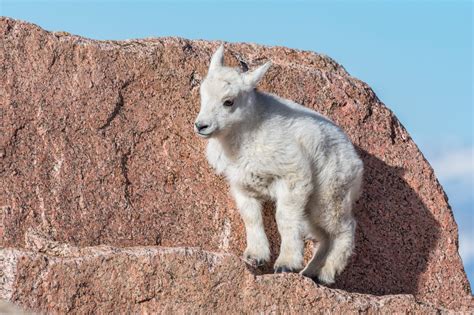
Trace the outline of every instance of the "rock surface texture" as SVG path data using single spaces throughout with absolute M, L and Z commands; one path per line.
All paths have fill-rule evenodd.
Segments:
M 278 47 L 271 48 L 248 44 L 227 44 L 225 62 L 237 66 L 241 61 L 252 67 L 270 59 L 274 62 L 260 88 L 313 108 L 332 119 L 344 129 L 357 147 L 365 165 L 364 191 L 354 210 L 358 223 L 355 252 L 349 265 L 331 289 L 295 274 L 271 275 L 270 268 L 250 271 L 239 258 L 245 246 L 243 226 L 224 180 L 213 174 L 204 157 L 205 142 L 194 135 L 192 125 L 199 109 L 199 84 L 206 73 L 209 59 L 218 43 L 170 38 L 121 41 L 95 41 L 64 33 L 47 32 L 34 25 L 0 17 L 0 247 L 0 297 L 30 310 L 59 313 L 184 311 L 189 312 L 229 311 L 234 312 L 328 312 L 349 313 L 474 311 L 474 303 L 458 252 L 457 228 L 447 199 L 430 166 L 403 127 L 366 84 L 350 76 L 342 67 L 326 56 Z M 278 251 L 278 235 L 273 218 L 273 206 L 266 205 L 265 218 L 274 256 Z

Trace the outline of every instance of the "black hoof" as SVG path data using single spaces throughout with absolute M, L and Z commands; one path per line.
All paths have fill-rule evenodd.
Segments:
M 315 284 L 322 285 L 324 284 L 319 280 L 317 276 L 313 277 L 308 276 L 306 277 L 310 278 Z
M 280 266 L 282 267 L 278 267 L 275 269 L 275 273 L 290 273 L 294 272 L 294 270 L 285 266 Z
M 319 283 L 319 279 L 318 279 L 317 275 L 311 274 L 307 272 L 304 271 L 304 270 L 299 273 L 305 277 L 312 279 L 314 282 Z
M 266 262 L 265 260 L 261 259 L 257 259 L 249 257 L 245 257 L 244 260 L 247 264 L 255 268 L 263 266 Z
M 266 261 L 262 259 L 258 259 L 260 260 L 256 260 L 256 265 L 257 267 L 261 267 L 261 266 L 265 265 Z
M 265 263 L 266 262 L 262 259 L 253 259 L 253 265 L 256 267 L 260 267 L 264 265 Z

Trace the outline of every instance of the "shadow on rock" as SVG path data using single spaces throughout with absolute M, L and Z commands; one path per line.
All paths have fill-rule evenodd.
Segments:
M 354 213 L 358 223 L 356 237 L 356 247 L 354 255 L 345 270 L 338 278 L 334 287 L 353 292 L 366 293 L 378 295 L 405 293 L 413 294 L 417 292 L 419 277 L 426 269 L 430 253 L 435 246 L 440 232 L 440 228 L 438 223 L 417 194 L 403 178 L 404 170 L 400 168 L 392 167 L 364 150 L 357 148 L 364 162 L 365 169 L 363 193 L 354 208 Z

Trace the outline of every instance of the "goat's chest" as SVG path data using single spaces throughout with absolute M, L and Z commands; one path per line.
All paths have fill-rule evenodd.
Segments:
M 276 176 L 268 172 L 266 172 L 253 166 L 252 164 L 246 164 L 244 165 L 229 165 L 227 174 L 230 181 L 237 184 L 248 193 L 253 196 L 259 198 L 271 198 L 275 195 L 274 190 L 274 185 Z

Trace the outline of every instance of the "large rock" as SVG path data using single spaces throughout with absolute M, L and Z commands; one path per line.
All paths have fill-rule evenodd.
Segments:
M 51 314 L 93 314 L 118 313 L 122 314 L 155 313 L 158 309 L 163 314 L 188 313 L 214 314 L 247 313 L 309 313 L 320 312 L 342 314 L 374 313 L 382 310 L 387 313 L 415 312 L 434 313 L 442 309 L 416 302 L 412 295 L 391 295 L 379 297 L 347 292 L 316 285 L 309 279 L 296 274 L 264 275 L 254 276 L 238 258 L 231 254 L 207 252 L 193 248 L 138 247 L 123 249 L 102 246 L 95 248 L 86 248 L 72 252 L 63 257 L 53 256 L 17 250 L 3 250 L 0 266 L 14 271 L 14 277 L 3 286 L 7 298 L 30 309 L 39 309 Z
M 30 24 L 0 17 L 0 179 L 0 246 L 16 248 L 36 265 L 40 259 L 36 236 L 67 246 L 82 247 L 104 244 L 119 247 L 136 246 L 199 247 L 205 250 L 240 255 L 245 245 L 243 227 L 224 180 L 213 174 L 204 158 L 205 141 L 194 136 L 192 125 L 199 108 L 199 82 L 206 73 L 209 57 L 219 43 L 168 38 L 122 41 L 95 41 L 63 33 L 50 33 Z M 252 67 L 270 58 L 274 64 L 260 87 L 315 109 L 337 122 L 348 134 L 357 147 L 365 163 L 364 192 L 354 210 L 358 223 L 355 254 L 346 270 L 337 280 L 334 288 L 352 292 L 377 295 L 406 294 L 392 301 L 418 301 L 446 309 L 463 310 L 473 305 L 469 286 L 458 252 L 457 228 L 447 199 L 431 168 L 404 128 L 367 85 L 349 75 L 342 67 L 326 56 L 278 47 L 271 48 L 247 44 L 227 44 L 226 62 L 236 65 L 241 61 Z M 86 263 L 78 270 L 69 269 L 56 283 L 58 289 L 39 294 L 33 305 L 26 302 L 27 294 L 14 280 L 15 302 L 45 310 L 62 309 L 51 304 L 56 294 L 66 299 L 68 293 L 60 289 L 79 272 L 88 272 Z M 324 293 L 329 303 L 339 303 L 332 290 L 317 286 L 297 276 L 261 276 L 281 284 L 280 290 L 302 292 L 314 290 Z M 266 222 L 274 256 L 278 251 L 278 236 L 272 216 L 272 206 L 266 206 Z M 10 269 L 24 276 L 26 285 L 40 281 L 31 269 L 16 265 Z M 226 294 L 211 290 L 218 296 L 213 298 L 216 303 L 225 301 Z M 218 273 L 214 275 L 240 283 L 245 280 Z M 157 260 L 150 260 L 151 269 L 161 270 Z M 136 250 L 127 249 L 112 257 L 121 257 Z M 56 266 L 67 266 L 68 260 L 56 259 Z M 257 295 L 272 289 L 255 286 Z M 317 295 L 308 293 L 307 298 L 317 305 Z M 250 277 L 246 272 L 236 272 L 235 277 Z M 184 285 L 165 290 L 188 290 Z M 232 268 L 244 268 L 233 259 Z M 78 305 L 78 310 L 87 310 L 90 305 Z M 366 297 L 375 303 L 384 298 Z M 155 285 L 143 278 L 143 285 Z M 188 270 L 189 281 L 194 281 Z

